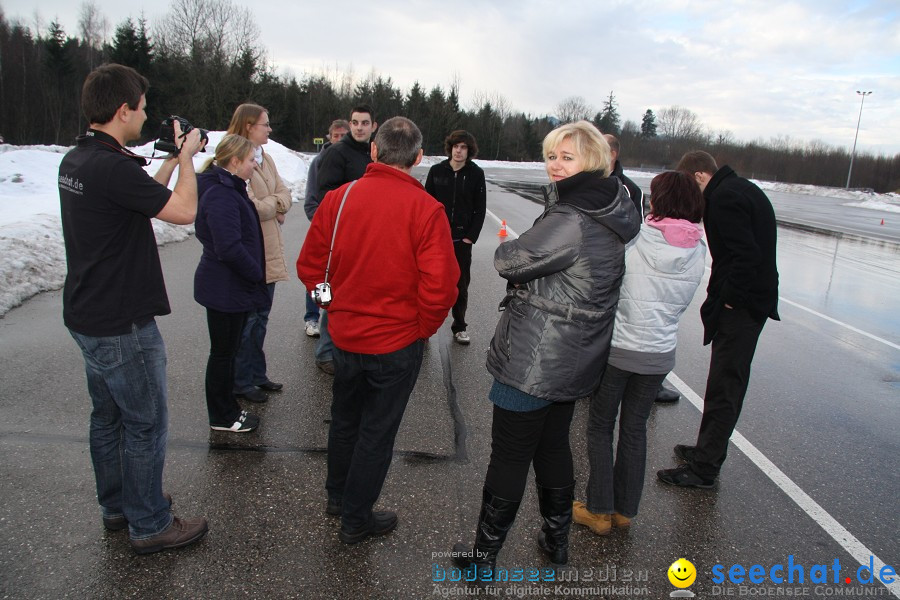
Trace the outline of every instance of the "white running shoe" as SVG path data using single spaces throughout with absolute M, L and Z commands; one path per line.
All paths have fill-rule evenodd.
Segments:
M 318 338 L 320 335 L 319 325 L 317 321 L 306 321 L 305 328 L 305 332 L 308 337 Z
M 456 342 L 462 345 L 468 345 L 470 342 L 470 338 L 466 331 L 458 331 L 454 336 Z

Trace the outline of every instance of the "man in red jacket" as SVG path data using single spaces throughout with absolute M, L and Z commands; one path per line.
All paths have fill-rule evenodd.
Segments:
M 335 345 L 332 417 L 328 441 L 327 514 L 341 516 L 340 540 L 351 545 L 371 535 L 383 535 L 395 529 L 398 515 L 390 511 L 372 511 L 384 483 L 391 460 L 395 437 L 421 366 L 425 340 L 438 330 L 456 299 L 459 273 L 444 209 L 409 172 L 422 158 L 422 136 L 416 124 L 404 117 L 395 117 L 382 124 L 371 147 L 372 162 L 361 179 L 326 193 L 314 217 L 297 262 L 297 274 L 309 291 L 325 281 L 330 285 L 329 329 Z

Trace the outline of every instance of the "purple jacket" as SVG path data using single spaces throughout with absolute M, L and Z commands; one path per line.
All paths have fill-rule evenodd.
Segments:
M 196 235 L 204 248 L 194 277 L 194 298 L 201 305 L 220 312 L 233 313 L 269 308 L 270 302 L 265 280 L 265 253 L 258 214 L 246 191 L 246 183 L 223 169 L 214 166 L 198 175 L 198 210 L 195 225 Z

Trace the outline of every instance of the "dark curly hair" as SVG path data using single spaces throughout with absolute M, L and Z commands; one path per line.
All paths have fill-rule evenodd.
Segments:
M 467 162 L 476 158 L 478 153 L 478 146 L 475 137 L 465 130 L 455 130 L 448 135 L 444 142 L 444 147 L 445 153 L 448 157 L 452 155 L 452 149 L 456 144 L 465 143 L 468 149 L 467 158 Z

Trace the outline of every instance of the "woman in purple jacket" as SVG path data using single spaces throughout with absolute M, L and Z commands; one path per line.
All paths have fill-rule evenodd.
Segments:
M 266 308 L 270 302 L 265 280 L 265 255 L 258 213 L 248 196 L 246 183 L 256 165 L 252 143 L 242 135 L 225 135 L 217 146 L 215 155 L 198 176 L 198 210 L 195 224 L 196 236 L 204 248 L 195 274 L 194 299 L 206 308 L 210 340 L 210 351 L 205 378 L 206 398 L 211 430 L 248 433 L 258 426 L 260 418 L 241 409 L 233 394 L 234 360 L 249 311 Z

